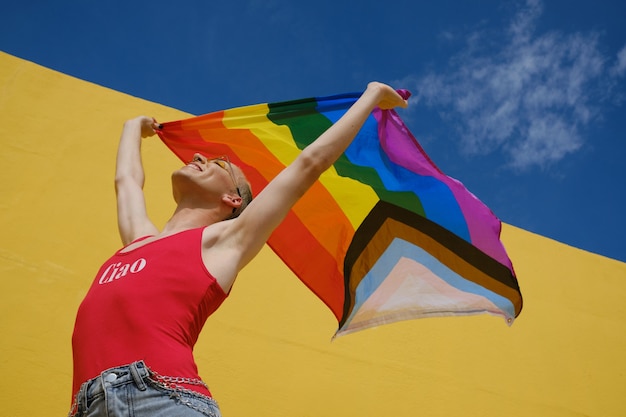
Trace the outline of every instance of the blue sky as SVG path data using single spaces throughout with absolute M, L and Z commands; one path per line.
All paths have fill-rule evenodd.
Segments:
M 409 108 L 399 112 L 436 164 L 449 175 L 460 180 L 504 222 L 604 256 L 626 261 L 626 220 L 623 214 L 626 203 L 626 30 L 626 4 L 622 1 L 538 1 L 431 1 L 401 0 L 385 2 L 364 0 L 300 2 L 279 0 L 214 2 L 203 0 L 161 1 L 24 0 L 3 5 L 0 50 L 99 85 L 196 114 L 244 105 L 364 90 L 368 81 L 379 80 L 413 92 Z

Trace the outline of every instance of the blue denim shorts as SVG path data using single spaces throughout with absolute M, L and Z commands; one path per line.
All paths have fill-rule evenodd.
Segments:
M 126 366 L 114 368 L 104 371 L 101 375 L 82 384 L 68 416 L 83 417 L 111 416 L 160 417 L 172 416 L 187 417 L 221 417 L 219 407 L 213 399 L 190 390 L 168 386 L 159 381 L 142 360 Z

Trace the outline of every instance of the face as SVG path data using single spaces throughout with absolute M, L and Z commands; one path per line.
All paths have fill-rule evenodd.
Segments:
M 234 193 L 240 197 L 241 195 L 235 179 L 237 174 L 227 156 L 209 159 L 200 154 L 196 153 L 192 161 L 172 175 L 175 198 L 181 193 L 188 189 L 192 190 L 200 195 L 208 195 L 215 194 L 220 196 L 226 193 Z

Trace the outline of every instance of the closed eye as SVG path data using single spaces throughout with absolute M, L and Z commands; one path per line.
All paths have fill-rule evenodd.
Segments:
M 218 159 L 216 159 L 211 162 L 213 162 L 219 166 L 223 169 L 227 171 L 228 171 L 227 169 L 226 162 L 222 160 Z

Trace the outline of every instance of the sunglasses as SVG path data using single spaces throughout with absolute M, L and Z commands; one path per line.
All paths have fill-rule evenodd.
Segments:
M 240 189 L 238 187 L 233 174 L 233 169 L 228 156 L 224 155 L 215 158 L 208 161 L 216 164 L 228 172 L 235 187 L 237 193 L 240 198 L 241 196 Z

